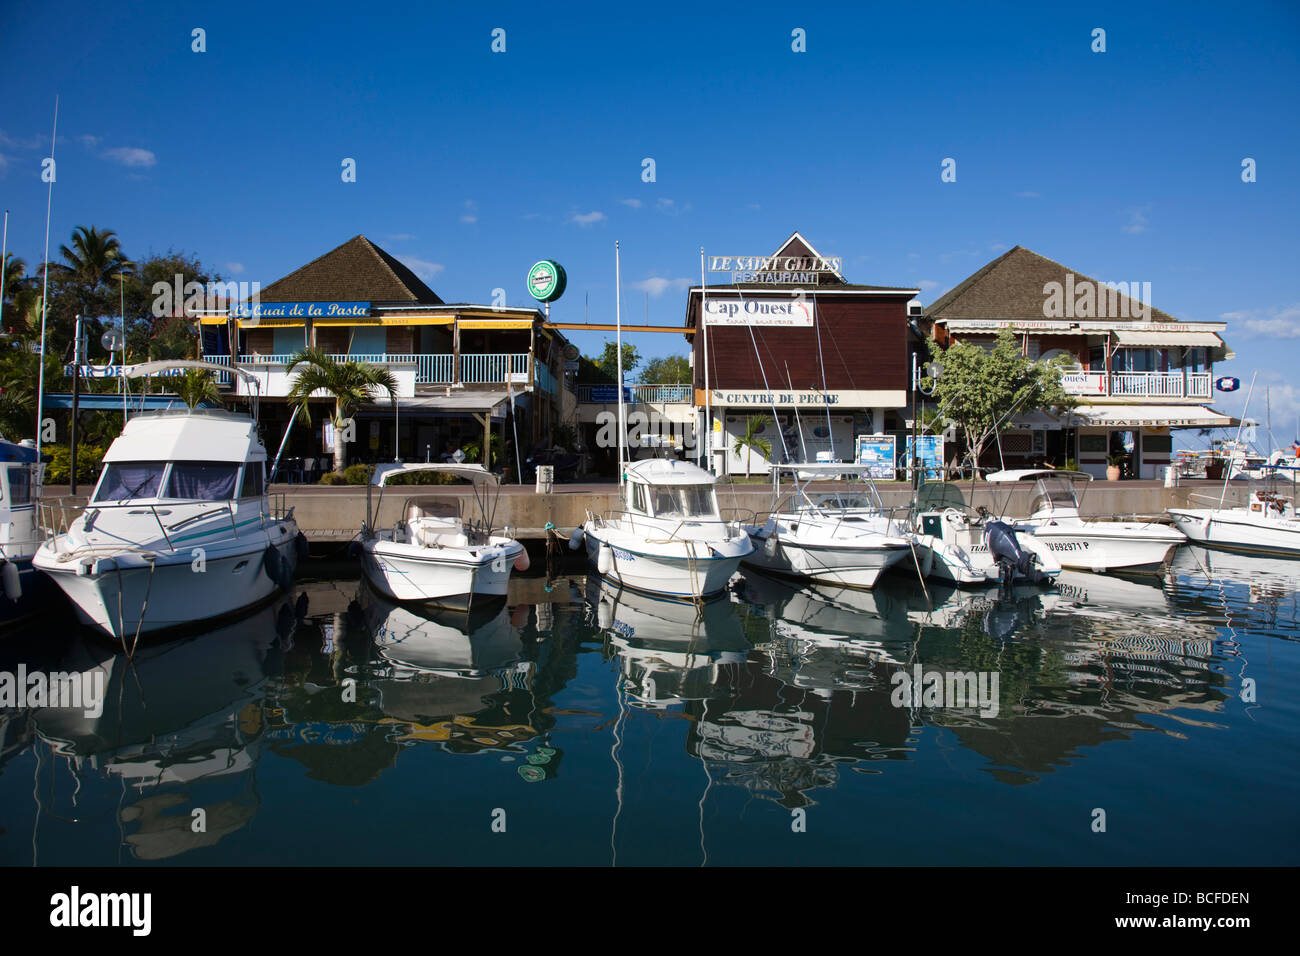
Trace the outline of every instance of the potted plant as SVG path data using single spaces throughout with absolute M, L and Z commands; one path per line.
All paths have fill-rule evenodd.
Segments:
M 1121 453 L 1107 456 L 1108 467 L 1107 468 L 1107 481 L 1118 481 L 1121 477 L 1121 469 L 1127 459 L 1127 455 Z

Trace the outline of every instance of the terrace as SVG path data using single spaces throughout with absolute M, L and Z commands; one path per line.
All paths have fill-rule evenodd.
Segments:
M 1213 394 L 1212 372 L 1170 371 L 1124 372 L 1086 371 L 1069 372 L 1062 376 L 1062 386 L 1070 394 L 1089 397 L 1103 397 L 1208 400 Z

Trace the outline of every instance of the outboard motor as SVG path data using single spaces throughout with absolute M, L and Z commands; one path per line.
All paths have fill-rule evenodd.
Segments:
M 1047 580 L 1047 576 L 1037 568 L 1034 555 L 1020 547 L 1013 527 L 1002 521 L 990 521 L 985 526 L 984 532 L 985 542 L 998 565 L 1000 573 L 1000 581 L 1002 589 L 1009 589 L 1016 573 L 1033 584 L 1040 584 Z

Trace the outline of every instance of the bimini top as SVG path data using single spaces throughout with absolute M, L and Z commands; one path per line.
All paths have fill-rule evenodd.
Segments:
M 1092 476 L 1084 472 L 1061 469 L 1010 469 L 991 473 L 985 476 L 985 481 L 997 483 L 1005 483 L 1021 481 L 1028 481 L 1050 476 L 1057 476 L 1070 480 L 1076 480 L 1089 481 L 1093 480 Z
M 16 443 L 0 438 L 0 462 L 24 462 L 33 463 L 38 460 L 35 446 L 22 443 Z
M 241 462 L 266 459 L 266 452 L 257 435 L 255 422 L 246 415 L 215 409 L 180 409 L 138 414 L 129 420 L 118 438 L 113 441 L 103 458 L 104 462 L 197 461 Z
M 647 459 L 627 465 L 625 473 L 629 480 L 653 485 L 711 485 L 715 483 L 715 479 L 710 473 L 691 463 L 672 459 Z
M 488 471 L 481 464 L 427 463 L 411 463 L 393 462 L 376 466 L 371 478 L 371 485 L 383 486 L 392 477 L 402 474 L 425 471 L 442 473 L 466 479 L 476 486 L 487 484 L 500 484 L 500 477 Z

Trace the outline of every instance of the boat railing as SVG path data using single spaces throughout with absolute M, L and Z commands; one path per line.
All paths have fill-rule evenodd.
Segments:
M 727 519 L 717 516 L 678 517 L 654 517 L 619 509 L 610 509 L 598 514 L 589 512 L 590 518 L 597 528 L 603 529 L 613 524 L 623 522 L 634 532 L 650 533 L 655 532 L 662 533 L 668 531 L 667 521 L 677 521 L 665 538 L 654 538 L 657 543 L 664 543 L 676 540 L 686 541 L 694 539 L 679 536 L 679 532 L 685 525 L 708 523 L 722 523 L 731 535 L 738 535 L 747 533 L 738 519 Z M 754 513 L 745 509 L 728 509 L 744 512 L 753 517 Z M 639 520 L 641 527 L 637 527 Z
M 67 533 L 73 521 L 87 512 L 96 512 L 108 510 L 133 509 L 130 513 L 143 514 L 147 510 L 154 520 L 170 552 L 175 553 L 177 549 L 170 534 L 195 522 L 225 513 L 228 517 L 233 537 L 239 537 L 235 499 L 211 503 L 217 506 L 202 509 L 171 524 L 166 524 L 163 520 L 177 505 L 146 504 L 129 500 L 110 502 L 90 502 L 86 499 L 80 499 L 79 503 L 70 503 L 62 497 L 51 502 L 41 501 L 42 526 L 46 531 L 47 539 L 52 541 L 56 552 L 61 553 L 59 542 L 61 536 Z M 262 512 L 264 519 L 273 521 L 286 520 L 292 516 L 293 508 L 286 509 L 285 494 L 267 495 L 267 510 Z M 195 504 L 209 504 L 209 502 L 178 502 L 180 506 Z
M 73 521 L 85 510 L 88 499 L 82 496 L 60 496 L 51 500 L 43 498 L 39 501 L 40 517 L 40 524 L 47 537 L 52 537 L 66 533 Z

